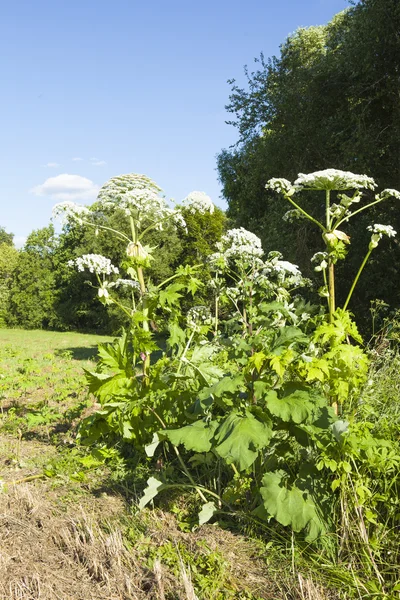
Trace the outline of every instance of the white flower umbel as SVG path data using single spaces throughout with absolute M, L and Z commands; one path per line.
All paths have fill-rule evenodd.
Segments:
M 109 284 L 109 287 L 125 287 L 135 289 L 140 289 L 140 285 L 138 281 L 133 280 L 129 279 L 117 279 L 116 281 Z
M 282 259 L 282 255 L 277 252 L 271 252 L 268 256 L 268 260 L 263 263 L 263 267 L 260 271 L 260 276 L 277 281 L 279 286 L 288 287 L 296 287 L 305 285 L 305 281 L 298 266 L 288 261 Z
M 284 178 L 271 178 L 265 186 L 267 189 L 271 189 L 280 193 L 288 194 L 292 191 L 294 191 L 293 184 L 288 180 Z
M 372 232 L 371 240 L 369 246 L 370 249 L 373 249 L 377 247 L 379 242 L 382 238 L 385 235 L 389 237 L 395 237 L 397 233 L 392 226 L 388 225 L 375 224 L 366 228 Z
M 209 308 L 205 306 L 195 306 L 188 310 L 187 317 L 187 324 L 188 328 L 197 331 L 203 326 L 211 325 L 212 321 L 211 314 Z
M 214 205 L 211 199 L 205 192 L 197 191 L 192 191 L 183 201 L 182 205 L 190 211 L 188 212 L 195 213 L 197 212 L 201 214 L 213 213 L 215 209 Z
M 119 272 L 118 268 L 111 264 L 111 260 L 101 255 L 97 254 L 88 254 L 77 258 L 77 259 L 68 261 L 68 267 L 77 266 L 78 271 L 82 272 L 86 270 L 92 273 L 96 273 L 98 275 L 102 274 L 103 275 L 118 274 Z
M 170 217 L 173 219 L 176 215 L 177 211 L 169 207 L 165 199 L 160 196 L 161 188 L 149 178 L 143 175 L 135 174 L 128 174 L 115 177 L 111 179 L 103 185 L 99 192 L 98 199 L 100 207 L 106 209 L 120 209 L 128 216 L 133 217 L 139 228 L 144 222 L 149 223 L 156 223 L 158 229 L 162 230 L 162 222 Z
M 260 238 L 251 232 L 248 231 L 242 227 L 229 230 L 221 239 L 221 249 L 226 258 L 240 258 L 246 260 L 256 258 L 260 258 L 264 254 L 262 247 Z
M 300 173 L 294 183 L 296 190 L 306 189 L 323 190 L 344 190 L 365 188 L 373 190 L 376 186 L 374 179 L 365 175 L 360 175 L 347 171 L 343 171 L 335 169 L 327 169 L 307 174 Z
M 66 201 L 66 202 L 56 204 L 52 210 L 52 220 L 59 220 L 63 225 L 68 223 L 72 220 L 78 222 L 76 223 L 82 224 L 83 218 L 88 216 L 90 214 L 90 210 L 85 206 L 81 205 L 71 202 Z
M 400 193 L 398 190 L 387 188 L 388 189 L 384 189 L 381 193 L 376 196 L 377 199 L 381 199 L 384 200 L 388 198 L 393 197 L 398 200 L 400 200 Z

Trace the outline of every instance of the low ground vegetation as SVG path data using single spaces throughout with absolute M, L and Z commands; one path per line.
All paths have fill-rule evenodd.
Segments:
M 130 461 L 116 449 L 106 466 L 96 453 L 77 444 L 76 436 L 80 419 L 96 409 L 95 399 L 87 393 L 82 367 L 93 368 L 97 344 L 108 339 L 95 336 L 34 331 L 0 330 L 1 407 L 0 436 L 0 477 L 3 483 L 0 498 L 0 596 L 2 600 L 42 599 L 46 600 L 95 598 L 101 600 L 154 598 L 177 599 L 303 599 L 333 599 L 338 596 L 306 564 L 300 556 L 291 556 L 290 543 L 275 548 L 242 522 L 226 521 L 225 526 L 209 525 L 192 531 L 192 504 L 178 495 L 164 499 L 157 510 L 137 512 L 137 503 L 150 472 L 145 462 L 132 472 Z

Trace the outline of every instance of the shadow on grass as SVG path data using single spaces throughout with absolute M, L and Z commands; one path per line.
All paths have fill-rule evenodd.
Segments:
M 95 360 L 98 352 L 98 348 L 97 344 L 92 346 L 72 347 L 61 349 L 54 351 L 55 355 L 62 357 L 69 357 L 75 360 Z

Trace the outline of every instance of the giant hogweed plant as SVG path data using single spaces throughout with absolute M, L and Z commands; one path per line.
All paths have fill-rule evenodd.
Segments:
M 202 502 L 198 521 L 203 524 L 219 511 L 243 510 L 265 520 L 276 519 L 282 526 L 289 526 L 310 541 L 331 528 L 335 504 L 332 499 L 337 480 L 348 467 L 338 449 L 347 426 L 331 408 L 332 403 L 350 404 L 365 381 L 368 365 L 355 324 L 346 310 L 334 309 L 330 265 L 339 255 L 343 236 L 333 225 L 328 199 L 329 222 L 323 232 L 329 251 L 323 273 L 328 269 L 329 313 L 305 303 L 297 290 L 308 283 L 297 268 L 276 252 L 264 257 L 259 238 L 242 228 L 227 231 L 207 266 L 214 273 L 210 285 L 214 299 L 211 306 L 196 306 L 183 315 L 180 302 L 186 293 L 194 297 L 201 286 L 201 265 L 181 268 L 165 282 L 155 287 L 145 273 L 155 249 L 145 245 L 146 233 L 169 220 L 182 222 L 179 210 L 170 208 L 161 197 L 156 185 L 144 176 L 128 175 L 112 179 L 102 189 L 93 210 L 66 203 L 57 206 L 55 212 L 96 227 L 95 210 L 120 210 L 131 224 L 131 238 L 115 230 L 108 233 L 126 238 L 127 252 L 122 268 L 127 279 L 116 278 L 121 273 L 105 257 L 87 256 L 76 259 L 75 266 L 97 273 L 99 301 L 118 304 L 129 317 L 131 325 L 114 344 L 100 345 L 98 370 L 86 373 L 90 389 L 101 403 L 101 409 L 82 423 L 80 436 L 90 442 L 123 439 L 155 461 L 173 451 L 182 477 L 170 469 L 159 469 L 149 481 L 139 506 L 144 507 L 161 491 L 179 486 L 195 490 Z M 186 200 L 191 210 L 213 211 L 209 197 L 193 192 Z M 132 288 L 132 305 L 121 305 L 114 290 L 121 284 Z M 280 187 L 293 204 L 292 184 L 279 180 Z M 371 243 L 382 235 L 374 231 Z M 353 188 L 361 181 L 353 175 Z M 278 187 L 276 179 L 269 184 Z

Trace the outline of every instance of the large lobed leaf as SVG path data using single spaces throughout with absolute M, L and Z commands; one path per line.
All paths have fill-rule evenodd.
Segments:
M 286 481 L 287 474 L 283 471 L 265 473 L 260 490 L 263 501 L 263 505 L 268 514 L 273 517 L 280 523 L 285 526 L 290 526 L 296 533 L 306 529 L 307 532 L 305 540 L 310 542 L 318 538 L 326 529 L 324 523 L 319 516 L 316 506 L 309 492 L 305 490 L 301 490 L 294 485 L 289 487 Z
M 218 445 L 215 448 L 216 453 L 229 464 L 233 463 L 242 471 L 250 467 L 256 459 L 260 450 L 268 446 L 272 435 L 272 430 L 268 423 L 262 422 L 255 418 L 251 412 L 248 411 L 243 415 L 233 412 L 223 421 L 216 434 L 215 439 Z

